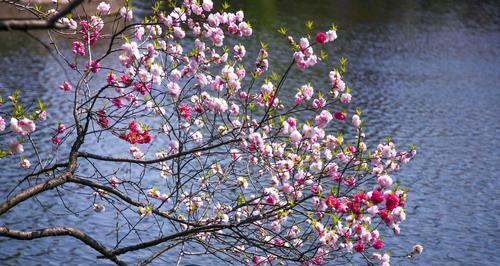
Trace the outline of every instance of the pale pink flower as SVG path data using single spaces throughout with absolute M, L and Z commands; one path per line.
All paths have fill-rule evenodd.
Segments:
M 132 9 L 128 9 L 127 7 L 122 7 L 120 10 L 120 14 L 125 20 L 125 21 L 129 22 L 132 21 L 133 17 L 133 14 Z
M 387 175 L 382 175 L 377 178 L 377 181 L 380 186 L 380 187 L 384 188 L 388 187 L 392 185 L 393 181 L 391 177 Z
M 345 104 L 351 103 L 350 102 L 352 98 L 351 94 L 347 93 L 343 93 L 341 96 L 341 102 Z
M 106 15 L 110 14 L 111 6 L 111 5 L 105 2 L 101 2 L 97 7 L 98 12 L 100 12 L 102 14 Z
M 130 153 L 132 154 L 133 158 L 138 159 L 142 159 L 144 157 L 144 153 L 140 151 L 140 149 L 139 148 L 135 146 L 131 146 L 129 149 Z
M 20 153 L 24 152 L 24 148 L 22 144 L 17 140 L 13 139 L 9 144 L 9 151 L 11 154 Z
M 333 116 L 332 115 L 329 111 L 325 110 L 323 110 L 319 115 L 315 117 L 315 123 L 318 127 L 323 128 L 332 120 L 333 120 Z
M 302 138 L 302 136 L 299 131 L 295 130 L 290 134 L 291 142 L 295 144 L 296 144 L 300 142 Z
M 209 12 L 211 11 L 213 7 L 213 3 L 212 0 L 203 0 L 202 7 L 204 11 Z
M 4 131 L 6 127 L 6 123 L 4 119 L 0 116 L 0 132 Z
M 352 119 L 352 123 L 356 128 L 360 128 L 359 127 L 361 123 L 361 120 L 359 116 L 357 115 L 353 115 Z
M 167 84 L 167 87 L 169 95 L 173 97 L 177 97 L 179 96 L 181 92 L 181 88 L 180 87 L 177 83 L 173 82 L 171 82 Z

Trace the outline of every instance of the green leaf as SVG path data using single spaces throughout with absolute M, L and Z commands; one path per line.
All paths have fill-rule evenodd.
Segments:
M 15 104 L 12 114 L 13 117 L 20 118 L 24 115 L 24 113 L 22 105 L 19 104 Z
M 265 50 L 267 50 L 268 46 L 268 44 L 262 41 L 260 41 L 261 48 Z
M 152 9 L 155 14 L 159 12 L 161 4 L 161 1 L 155 1 L 154 6 L 153 4 Z
M 343 75 L 345 73 L 346 69 L 347 59 L 344 57 L 343 56 L 340 60 L 341 75 Z
M 312 30 L 314 26 L 314 22 L 310 20 L 308 20 L 305 24 L 307 28 L 307 29 Z
M 45 111 L 45 107 L 41 99 L 39 97 L 38 101 L 38 105 L 41 112 Z
M 276 72 L 272 71 L 271 75 L 271 79 L 275 81 L 279 80 L 279 76 Z
M 230 5 L 226 0 L 222 5 L 222 10 L 224 11 L 228 9 L 229 9 Z
M 288 29 L 282 26 L 276 31 L 282 35 L 286 36 L 288 31 Z
M 320 57 L 322 61 L 323 59 L 323 61 L 329 56 L 327 52 L 323 50 L 320 51 Z
M 240 205 L 244 204 L 246 201 L 246 200 L 243 194 L 240 194 L 237 199 L 237 204 Z

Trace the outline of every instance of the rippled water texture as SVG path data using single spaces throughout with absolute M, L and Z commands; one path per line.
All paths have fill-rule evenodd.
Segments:
M 345 55 L 349 61 L 346 80 L 353 90 L 354 104 L 360 106 L 367 121 L 367 135 L 374 142 L 391 135 L 401 148 L 416 143 L 419 156 L 396 178 L 410 188 L 408 220 L 403 223 L 400 237 L 386 239 L 396 254 L 407 251 L 416 243 L 424 244 L 424 252 L 413 265 L 500 265 L 499 189 L 500 155 L 500 3 L 493 1 L 456 1 L 294 1 L 250 0 L 235 2 L 233 8 L 243 8 L 254 27 L 256 35 L 247 43 L 256 45 L 260 40 L 270 43 L 271 59 L 276 71 L 282 68 L 277 62 L 288 62 L 289 54 L 284 41 L 275 31 L 277 26 L 285 24 L 296 37 L 304 32 L 304 21 L 312 19 L 320 30 L 335 22 L 339 27 L 339 38 L 330 50 L 333 60 Z M 4 95 L 13 88 L 22 88 L 24 93 L 36 97 L 41 96 L 49 103 L 52 116 L 61 119 L 65 118 L 65 99 L 54 93 L 60 80 L 60 70 L 46 51 L 38 44 L 24 34 L 0 33 L 0 94 Z M 64 262 L 70 265 L 85 265 L 95 260 L 95 252 L 68 238 L 53 238 L 28 242 L 0 239 L 0 264 L 13 265 L 59 265 Z M 109 222 L 86 211 L 78 217 L 53 215 L 64 211 L 42 208 L 35 202 L 22 203 L 25 211 L 14 211 L 0 221 L 10 226 L 22 223 L 21 230 L 47 225 L 75 224 L 84 226 L 91 235 L 99 234 L 98 227 Z M 326 78 L 327 66 L 312 71 L 294 71 L 287 83 L 291 93 L 307 78 L 320 89 Z M 0 191 L 2 199 L 15 183 L 16 172 L 6 172 L 6 160 L 0 163 L 2 184 Z M 38 198 L 47 203 L 57 195 L 48 192 Z M 201 265 L 207 261 L 190 261 Z

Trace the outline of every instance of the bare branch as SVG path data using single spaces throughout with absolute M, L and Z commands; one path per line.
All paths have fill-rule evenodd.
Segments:
M 113 261 L 118 265 L 127 265 L 120 260 L 101 244 L 97 241 L 80 230 L 69 227 L 55 227 L 40 229 L 32 231 L 21 231 L 11 230 L 6 227 L 0 227 L 0 236 L 7 237 L 19 240 L 30 240 L 40 238 L 56 236 L 70 236 L 76 238 L 100 253 L 107 258 Z
M 40 193 L 54 188 L 65 183 L 67 179 L 71 174 L 70 172 L 65 172 L 63 174 L 31 187 L 19 193 L 0 204 L 0 215 L 6 212 L 13 207 L 22 202 Z
M 58 29 L 65 29 L 66 27 L 60 23 L 56 22 L 61 18 L 62 18 L 68 14 L 83 2 L 83 0 L 74 0 L 57 12 L 57 13 L 46 20 L 28 19 L 18 19 L 4 20 L 0 21 L 0 31 L 7 31 L 18 30 L 22 31 L 33 30 Z

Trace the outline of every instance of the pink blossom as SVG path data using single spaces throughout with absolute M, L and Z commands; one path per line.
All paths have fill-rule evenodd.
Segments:
M 180 87 L 177 83 L 173 82 L 171 82 L 167 84 L 167 87 L 169 95 L 173 97 L 177 97 L 179 96 L 181 92 L 181 88 Z
M 191 115 L 192 111 L 191 107 L 190 107 L 186 105 L 183 105 L 179 106 L 179 112 L 181 117 L 186 120 L 190 120 L 189 119 Z
M 6 127 L 6 123 L 4 119 L 0 116 L 0 132 L 4 131 Z
M 175 154 L 179 152 L 179 142 L 175 140 L 171 140 L 168 145 L 169 145 L 170 151 L 171 154 Z
M 204 11 L 209 12 L 211 11 L 213 7 L 213 3 L 212 0 L 203 0 L 202 7 Z
M 391 210 L 395 209 L 398 205 L 399 203 L 399 199 L 397 195 L 390 193 L 385 196 L 386 202 L 386 208 L 387 210 Z
M 61 141 L 61 140 L 58 136 L 54 136 L 52 139 L 53 144 L 58 145 Z
M 121 8 L 119 12 L 122 18 L 123 18 L 128 22 L 132 21 L 133 16 L 133 12 L 132 9 L 130 9 L 124 6 L 124 7 Z
M 356 128 L 360 128 L 359 127 L 361 123 L 361 120 L 359 116 L 357 115 L 353 115 L 352 120 L 353 127 L 354 125 Z
M 302 136 L 299 131 L 295 130 L 290 134 L 291 141 L 292 143 L 297 144 L 301 141 L 302 137 Z
M 380 186 L 380 187 L 384 188 L 388 187 L 392 185 L 393 181 L 391 177 L 387 175 L 382 175 L 378 177 L 377 176 L 377 181 Z
M 135 39 L 138 39 L 136 40 L 141 41 L 145 32 L 145 28 L 142 26 L 138 26 L 136 29 L 136 31 L 134 35 Z
M 326 104 L 326 100 L 323 98 L 316 98 L 318 99 L 314 99 L 312 104 L 314 109 L 319 109 L 325 106 Z
M 72 89 L 72 88 L 71 84 L 66 81 L 62 83 L 61 83 L 59 87 L 60 89 L 64 91 L 68 91 Z
M 35 123 L 31 120 L 27 118 L 24 118 L 19 121 L 15 118 L 11 118 L 10 125 L 10 129 L 14 132 L 20 135 L 24 136 L 34 131 L 35 131 L 36 127 Z
M 351 103 L 350 102 L 352 97 L 351 94 L 347 93 L 343 93 L 341 97 L 341 102 L 345 104 Z
M 333 119 L 333 117 L 329 111 L 325 110 L 323 110 L 319 115 L 315 117 L 315 123 L 318 127 L 323 128 Z
M 334 116 L 337 120 L 341 120 L 342 121 L 346 119 L 346 115 L 344 113 L 340 112 L 336 112 L 335 111 Z
M 20 153 L 24 152 L 24 148 L 22 144 L 17 140 L 13 139 L 9 144 L 9 151 L 11 154 Z
M 373 244 L 373 248 L 379 250 L 377 249 L 382 249 L 384 246 L 383 241 L 381 240 L 376 240 Z
M 236 149 L 231 149 L 230 152 L 231 158 L 233 161 L 237 161 L 241 160 L 241 154 L 240 150 Z
M 92 72 L 93 73 L 97 73 L 100 69 L 100 64 L 95 60 L 91 60 L 91 61 L 86 63 L 86 68 Z
M 355 246 L 354 244 L 354 249 L 356 252 L 360 252 L 360 253 L 364 251 L 365 248 L 363 243 L 362 242 L 358 242 Z
M 327 35 L 323 32 L 318 32 L 315 37 L 315 39 L 318 43 L 323 44 L 327 42 L 328 42 L 328 40 Z
M 131 146 L 129 149 L 130 153 L 132 154 L 133 158 L 138 159 L 142 159 L 144 157 L 144 153 L 140 151 L 140 149 L 139 148 L 135 146 Z
M 74 41 L 72 44 L 72 52 L 76 54 L 78 54 L 82 56 L 85 56 L 85 47 L 83 43 L 78 41 Z

